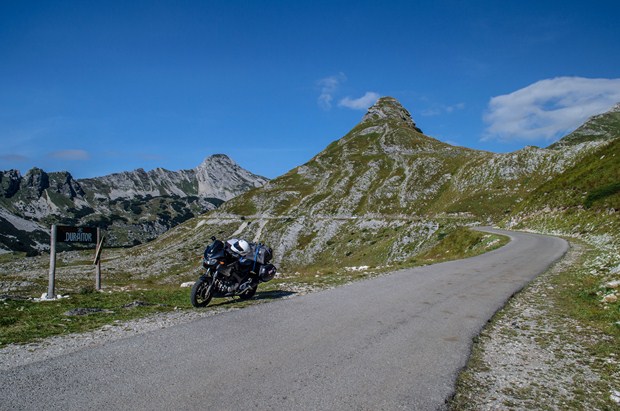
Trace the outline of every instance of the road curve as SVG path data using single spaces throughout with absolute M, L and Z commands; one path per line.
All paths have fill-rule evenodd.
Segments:
M 457 374 L 467 361 L 473 338 L 507 299 L 564 254 L 569 246 L 563 239 L 538 235 L 487 229 L 512 237 L 508 246 L 473 258 L 395 272 L 389 275 L 299 297 L 262 304 L 205 318 L 194 322 L 103 344 L 49 360 L 7 370 L 0 375 L 0 409 L 139 410 L 205 409 L 210 410 L 268 409 L 283 410 L 390 410 L 399 409 L 428 410 L 445 409 L 445 400 L 452 395 Z

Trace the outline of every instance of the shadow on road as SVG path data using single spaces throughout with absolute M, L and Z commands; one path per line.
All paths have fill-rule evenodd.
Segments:
M 273 290 L 271 291 L 257 292 L 254 297 L 253 299 L 260 300 L 273 299 L 277 299 L 287 297 L 296 294 L 296 292 L 280 290 Z
M 256 300 L 274 300 L 291 296 L 296 294 L 296 292 L 280 290 L 273 290 L 269 291 L 259 291 L 254 295 L 255 296 L 246 302 L 250 303 Z M 239 297 L 225 297 L 221 298 L 214 298 L 215 304 L 213 301 L 208 307 L 225 306 L 229 305 L 238 304 L 237 305 L 243 302 Z

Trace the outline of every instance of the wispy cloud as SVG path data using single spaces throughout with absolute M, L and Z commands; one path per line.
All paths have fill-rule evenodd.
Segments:
M 452 105 L 434 105 L 431 107 L 422 111 L 421 114 L 423 116 L 435 116 L 443 114 L 449 114 L 455 111 L 461 110 L 465 108 L 465 103 L 459 103 Z
M 496 140 L 501 142 L 520 141 L 553 140 L 566 134 L 580 125 L 591 116 L 604 112 L 620 101 L 620 79 L 592 79 L 577 77 L 560 77 L 551 79 L 542 80 L 509 94 L 493 97 L 490 101 L 483 119 L 487 125 L 482 141 Z
M 91 159 L 87 151 L 78 149 L 70 149 L 68 150 L 62 150 L 56 151 L 49 153 L 48 157 L 55 159 L 74 161 L 86 160 Z
M 9 162 L 24 162 L 28 160 L 28 157 L 18 154 L 7 154 L 5 155 L 0 155 L 0 160 L 6 161 Z
M 331 109 L 335 93 L 338 89 L 341 83 L 345 82 L 347 78 L 344 73 L 341 72 L 336 75 L 331 76 L 318 80 L 317 84 L 320 88 L 320 94 L 318 98 L 318 102 L 319 106 L 325 110 Z
M 341 72 L 335 75 L 323 78 L 317 81 L 317 84 L 320 88 L 320 94 L 317 100 L 319 106 L 325 110 L 330 110 L 332 107 L 341 85 L 348 80 L 344 73 Z M 364 110 L 371 106 L 381 96 L 375 92 L 366 92 L 361 98 L 354 99 L 347 96 L 339 100 L 338 106 L 358 110 Z
M 355 99 L 349 98 L 351 97 L 346 97 L 340 100 L 339 106 L 357 110 L 366 110 L 375 103 L 380 96 L 377 92 L 366 92 L 362 97 Z

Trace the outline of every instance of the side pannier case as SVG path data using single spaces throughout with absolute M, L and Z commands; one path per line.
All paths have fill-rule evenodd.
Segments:
M 273 252 L 271 248 L 265 245 L 258 243 L 260 244 L 253 244 L 252 247 L 251 259 L 261 264 L 266 264 L 270 262 L 273 256 Z
M 276 268 L 274 265 L 270 264 L 265 264 L 260 267 L 259 274 L 259 278 L 261 282 L 266 282 L 271 280 L 275 277 L 276 273 Z
M 273 252 L 272 248 L 263 245 L 259 251 L 261 263 L 266 264 L 270 262 L 273 256 Z

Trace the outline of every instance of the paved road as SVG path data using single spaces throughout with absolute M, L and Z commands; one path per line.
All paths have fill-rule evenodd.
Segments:
M 445 400 L 452 394 L 457 373 L 466 363 L 473 338 L 508 298 L 565 253 L 568 244 L 560 239 L 530 234 L 509 232 L 512 243 L 501 249 L 474 258 L 396 272 L 390 275 L 321 292 L 246 308 L 83 350 L 42 362 L 8 370 L 0 375 L 0 409 L 133 410 L 205 409 L 210 410 L 270 409 L 283 410 L 393 410 L 397 409 L 432 410 L 445 408 Z

